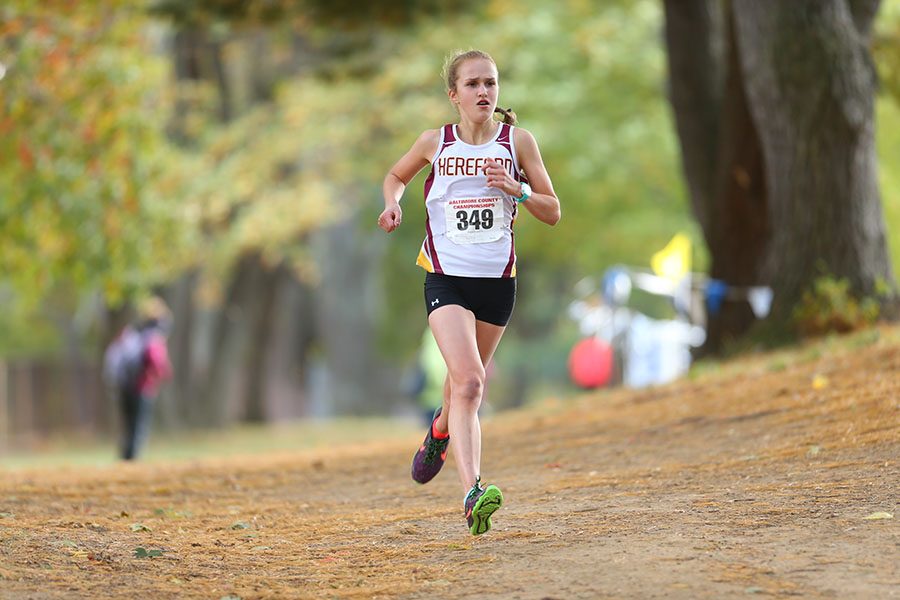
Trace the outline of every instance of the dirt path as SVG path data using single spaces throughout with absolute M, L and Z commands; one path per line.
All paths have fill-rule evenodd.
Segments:
M 869 337 L 832 351 L 813 348 L 790 358 L 766 357 L 653 391 L 604 393 L 569 403 L 549 402 L 528 411 L 497 416 L 485 424 L 484 476 L 502 487 L 507 501 L 490 533 L 475 539 L 466 532 L 453 464 L 428 486 L 417 486 L 408 479 L 408 463 L 419 436 L 335 450 L 193 463 L 121 465 L 105 469 L 0 473 L 0 598 L 523 598 L 725 598 L 729 597 L 900 598 L 900 495 L 900 352 L 895 331 L 888 342 Z M 161 556 L 137 558 L 137 547 Z M 866 519 L 876 513 L 890 513 L 894 518 Z

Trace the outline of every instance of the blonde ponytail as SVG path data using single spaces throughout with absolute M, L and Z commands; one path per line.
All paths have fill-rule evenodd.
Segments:
M 517 125 L 517 116 L 515 112 L 510 108 L 504 109 L 498 106 L 494 110 L 495 113 L 500 113 L 503 117 L 502 122 L 509 125 Z

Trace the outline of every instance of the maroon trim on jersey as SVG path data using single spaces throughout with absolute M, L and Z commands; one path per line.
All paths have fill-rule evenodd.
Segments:
M 510 141 L 511 126 L 505 123 L 501 123 L 501 129 L 499 134 L 497 138 L 497 143 L 509 145 Z
M 439 274 L 443 274 L 443 271 L 439 261 L 435 247 L 434 248 L 432 229 L 431 231 L 430 222 L 426 215 L 426 237 L 425 246 L 426 252 L 429 256 L 435 273 Z
M 505 123 L 501 123 L 501 129 L 497 139 L 497 143 L 505 148 L 508 152 L 513 163 L 517 165 L 517 161 L 515 156 L 513 155 L 511 135 L 512 137 L 512 126 Z M 517 182 L 523 182 L 524 178 L 519 171 L 512 174 L 512 175 Z
M 444 147 L 457 141 L 453 131 L 454 127 L 453 124 L 446 124 L 443 128 L 443 139 Z
M 426 216 L 425 226 L 426 230 L 426 234 L 425 249 L 434 268 L 436 273 L 442 274 L 442 270 L 434 247 L 433 238 L 427 206 L 427 198 L 433 184 L 435 171 L 434 164 L 432 164 L 432 169 L 424 185 L 424 200 Z
M 518 205 L 513 198 L 512 224 L 510 222 L 510 252 L 509 259 L 502 276 L 506 278 L 510 277 L 515 263 L 515 250 L 513 226 L 518 212 Z M 508 151 L 515 165 L 517 163 L 516 159 L 512 154 L 511 140 L 512 128 L 509 124 L 502 124 L 503 129 L 498 140 Z M 516 181 L 521 181 L 520 171 L 513 174 Z
M 427 199 L 434 181 L 435 169 L 435 164 L 442 153 L 451 144 L 455 143 L 456 139 L 453 133 L 453 124 L 443 125 L 441 146 L 432 164 L 432 169 L 424 184 L 424 202 L 426 205 L 426 222 L 425 220 L 426 234 L 425 248 L 432 265 L 435 273 L 443 274 L 442 268 L 434 245 L 432 232 L 427 207 Z
M 424 185 L 424 196 L 426 203 L 434 180 L 435 164 L 445 149 L 450 145 L 456 141 L 452 129 L 453 125 L 445 125 L 442 129 L 442 135 L 441 146 L 432 164 L 432 169 Z
M 515 161 L 515 158 L 512 154 L 512 146 L 510 138 L 511 128 L 508 124 L 502 123 L 500 132 L 496 141 L 500 145 L 504 147 L 510 153 L 510 158 Z
M 424 201 L 427 202 L 427 198 L 429 194 L 434 181 L 434 174 L 435 172 L 434 163 L 432 163 L 432 168 L 424 184 Z
M 510 234 L 510 253 L 509 260 L 503 272 L 502 277 L 507 278 L 511 276 L 513 266 L 515 262 L 514 237 L 514 233 L 511 229 Z

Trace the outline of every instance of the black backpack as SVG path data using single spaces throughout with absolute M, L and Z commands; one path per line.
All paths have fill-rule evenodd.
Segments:
M 127 326 L 116 339 L 111 342 L 104 355 L 104 377 L 108 384 L 121 390 L 130 391 L 136 391 L 140 378 L 143 374 L 146 367 L 147 345 L 148 335 L 132 326 Z

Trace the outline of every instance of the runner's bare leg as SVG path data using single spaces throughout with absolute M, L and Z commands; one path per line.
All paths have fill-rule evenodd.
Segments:
M 436 425 L 437 431 L 450 431 L 451 446 L 462 486 L 466 492 L 471 488 L 480 472 L 481 434 L 478 409 L 483 399 L 485 387 L 485 366 L 490 360 L 506 328 L 476 320 L 472 312 L 458 305 L 448 305 L 432 312 L 429 318 L 431 328 L 448 368 L 449 394 L 445 393 L 444 407 Z

